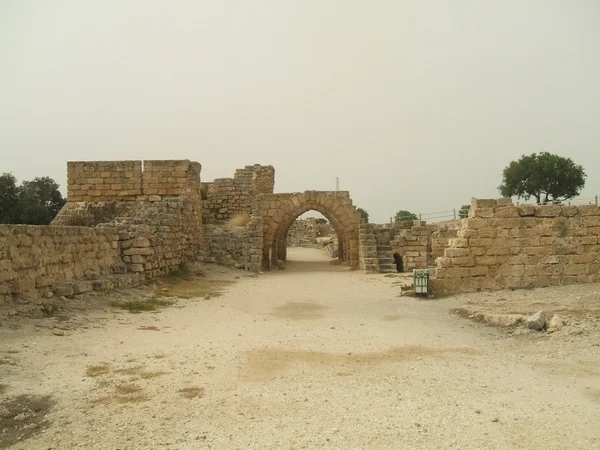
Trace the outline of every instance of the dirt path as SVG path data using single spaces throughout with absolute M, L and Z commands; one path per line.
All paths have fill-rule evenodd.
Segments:
M 0 328 L 0 392 L 6 417 L 16 401 L 24 404 L 21 436 L 32 436 L 7 448 L 35 450 L 60 449 L 400 449 L 504 449 L 509 448 L 584 449 L 600 448 L 600 368 L 575 362 L 552 340 L 508 336 L 504 331 L 476 324 L 448 313 L 452 300 L 422 300 L 398 296 L 397 278 L 349 271 L 347 267 L 330 265 L 318 250 L 292 250 L 287 270 L 270 272 L 259 277 L 242 277 L 220 298 L 180 300 L 176 307 L 136 315 L 109 308 L 78 313 L 83 326 L 60 335 L 54 318 L 16 322 L 6 319 Z M 8 431 L 0 429 L 0 447 L 10 444 Z M 560 365 L 555 359 L 560 348 Z

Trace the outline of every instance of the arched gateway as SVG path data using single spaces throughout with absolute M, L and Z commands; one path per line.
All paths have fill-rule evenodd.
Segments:
M 319 212 L 330 221 L 338 236 L 339 258 L 345 261 L 352 267 L 359 268 L 359 232 L 360 214 L 356 212 L 348 191 L 306 191 L 302 193 L 274 194 L 262 194 L 258 196 L 254 215 L 263 217 L 263 268 L 267 270 L 276 265 L 278 260 L 286 261 L 286 242 L 288 231 L 295 220 L 302 214 L 311 210 Z

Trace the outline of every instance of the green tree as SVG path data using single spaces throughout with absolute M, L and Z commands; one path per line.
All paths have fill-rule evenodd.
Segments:
M 356 213 L 357 211 L 360 215 L 362 219 L 364 219 L 368 224 L 369 219 L 369 215 L 367 211 L 361 208 L 356 208 Z
M 469 205 L 462 205 L 459 211 L 459 217 L 460 219 L 464 219 L 468 217 L 470 210 L 471 206 Z
M 399 210 L 396 214 L 395 216 L 395 220 L 396 222 L 403 221 L 407 221 L 418 220 L 418 218 L 415 214 L 408 211 L 403 210 Z
M 19 189 L 17 186 L 17 180 L 11 173 L 5 173 L 0 176 L 0 223 L 4 224 L 15 223 L 16 219 L 17 208 L 19 201 Z
M 505 198 L 515 196 L 527 200 L 531 197 L 535 197 L 537 204 L 545 204 L 549 202 L 560 202 L 577 196 L 584 187 L 586 175 L 583 167 L 574 163 L 572 159 L 563 157 L 545 152 L 538 154 L 534 153 L 528 156 L 523 155 L 518 161 L 512 161 L 503 171 L 503 180 L 498 189 Z
M 40 225 L 49 224 L 62 208 L 66 202 L 58 189 L 59 185 L 49 177 L 38 177 L 31 181 L 24 181 L 21 186 L 17 186 L 15 177 L 10 174 L 3 174 L 0 178 L 0 223 L 16 223 Z

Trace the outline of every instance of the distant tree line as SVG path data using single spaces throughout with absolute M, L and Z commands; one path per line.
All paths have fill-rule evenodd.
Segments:
M 18 186 L 16 178 L 10 173 L 0 174 L 0 224 L 21 224 L 46 225 L 50 223 L 62 208 L 66 202 L 59 190 L 59 185 L 49 177 L 37 177 L 30 181 L 24 181 Z

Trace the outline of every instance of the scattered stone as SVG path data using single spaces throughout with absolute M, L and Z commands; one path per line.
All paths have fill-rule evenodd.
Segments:
M 551 319 L 548 324 L 548 332 L 554 332 L 562 330 L 564 326 L 564 322 L 561 316 L 555 314 Z
M 205 293 L 204 299 L 207 300 L 211 299 L 211 296 L 208 292 L 206 295 Z
M 56 329 L 56 328 L 52 330 L 52 333 L 57 336 L 65 336 L 65 334 L 64 330 Z
M 526 326 L 530 329 L 538 331 L 544 330 L 546 326 L 546 316 L 544 311 L 541 310 L 526 319 Z
M 0 405 L 0 418 L 6 419 L 12 417 L 13 415 L 4 405 Z
M 17 415 L 13 418 L 13 420 L 18 421 L 22 421 L 26 419 L 27 417 L 28 416 L 24 413 L 21 413 Z

